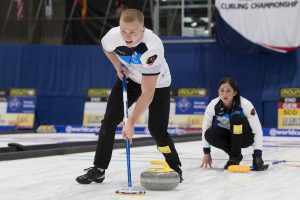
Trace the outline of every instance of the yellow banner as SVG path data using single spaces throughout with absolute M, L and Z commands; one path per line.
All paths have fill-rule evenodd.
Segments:
M 202 115 L 171 115 L 169 121 L 169 125 L 183 126 L 183 127 L 187 126 L 200 128 L 202 125 L 204 116 Z
M 181 88 L 179 89 L 178 90 L 178 96 L 193 97 L 207 97 L 207 89 L 203 88 Z
M 14 89 L 10 89 L 10 96 L 34 96 L 36 95 L 35 90 L 36 89 L 25 88 L 27 89 L 21 88 L 12 88 Z
M 12 114 L 0 114 L 0 126 L 15 126 L 18 128 L 33 128 L 34 122 L 34 113 L 28 113 L 22 114 L 18 113 L 14 113 Z
M 300 129 L 300 109 L 294 110 L 289 110 L 279 109 L 278 112 L 278 128 L 291 129 Z
M 83 125 L 84 126 L 101 126 L 101 121 L 104 117 L 104 115 L 96 114 L 84 114 Z
M 280 112 L 282 112 L 282 115 L 300 115 L 300 109 L 295 109 L 289 110 L 283 109 L 279 109 Z
M 280 96 L 283 97 L 300 97 L 300 88 L 281 88 L 280 91 Z
M 90 88 L 89 90 L 88 88 L 87 96 L 90 97 L 108 97 L 110 95 L 111 89 L 105 88 Z

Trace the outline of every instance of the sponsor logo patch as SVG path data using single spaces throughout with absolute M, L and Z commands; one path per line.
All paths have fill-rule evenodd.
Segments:
M 255 109 L 253 108 L 250 113 L 253 117 L 256 113 Z
M 156 54 L 152 56 L 147 59 L 146 64 L 151 65 L 154 63 L 157 58 L 157 55 Z

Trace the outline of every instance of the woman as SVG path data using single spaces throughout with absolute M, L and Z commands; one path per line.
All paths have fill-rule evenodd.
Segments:
M 206 109 L 202 129 L 204 134 L 203 137 L 203 145 L 204 155 L 201 167 L 205 168 L 210 167 L 211 169 L 212 159 L 210 153 L 210 145 L 223 150 L 229 155 L 229 159 L 223 168 L 226 169 L 231 165 L 238 165 L 243 158 L 241 152 L 241 148 L 245 148 L 251 146 L 254 142 L 253 165 L 255 170 L 260 171 L 265 169 L 262 157 L 262 143 L 263 137 L 261 125 L 255 109 L 250 101 L 240 96 L 239 88 L 235 80 L 231 78 L 225 77 L 220 82 L 218 86 L 218 91 L 219 97 L 212 100 L 208 105 Z

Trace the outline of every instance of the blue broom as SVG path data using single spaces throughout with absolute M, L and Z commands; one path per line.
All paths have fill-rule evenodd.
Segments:
M 132 184 L 131 176 L 130 153 L 130 142 L 127 136 L 126 139 L 126 149 L 127 167 L 128 183 L 128 187 L 125 189 L 117 190 L 116 193 L 117 195 L 121 195 L 128 196 L 132 195 L 136 196 L 137 195 L 141 196 L 145 194 L 145 191 L 141 190 L 133 189 Z M 124 114 L 125 124 L 127 123 L 128 115 L 128 105 L 127 92 L 127 88 L 126 77 L 124 74 L 122 82 L 123 92 L 123 100 Z

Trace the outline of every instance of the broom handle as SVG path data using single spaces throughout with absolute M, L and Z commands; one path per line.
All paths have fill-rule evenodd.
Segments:
M 125 124 L 127 123 L 128 115 L 128 105 L 127 92 L 127 88 L 126 77 L 124 74 L 123 77 L 122 83 L 123 89 L 123 100 L 124 114 Z M 126 137 L 126 150 L 127 166 L 128 184 L 129 189 L 131 186 L 132 188 L 131 173 L 130 156 L 130 143 L 128 137 Z

